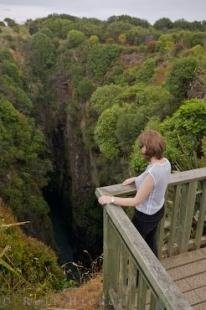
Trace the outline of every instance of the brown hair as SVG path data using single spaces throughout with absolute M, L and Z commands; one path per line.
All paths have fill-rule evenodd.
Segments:
M 151 159 L 152 157 L 156 157 L 157 159 L 161 159 L 163 155 L 163 153 L 165 149 L 165 144 L 164 140 L 162 136 L 159 132 L 153 130 L 149 130 L 141 133 L 138 137 L 138 139 L 140 147 L 145 146 L 146 150 L 144 155 L 147 160 Z

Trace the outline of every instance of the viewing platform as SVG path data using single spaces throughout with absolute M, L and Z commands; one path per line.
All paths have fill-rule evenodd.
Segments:
M 165 309 L 180 310 L 187 309 L 206 310 L 206 246 L 206 224 L 205 220 L 206 210 L 206 167 L 187 171 L 173 173 L 168 186 L 165 202 L 165 214 L 158 228 L 157 240 L 159 260 L 155 256 L 131 222 L 131 208 L 122 208 L 111 204 L 104 206 L 104 240 L 103 291 L 105 309 L 109 306 L 119 310 L 132 310 L 136 309 L 161 310 Z M 121 196 L 128 196 L 135 195 L 135 187 L 131 185 L 125 186 L 120 184 L 98 188 L 96 192 L 97 197 L 103 194 Z

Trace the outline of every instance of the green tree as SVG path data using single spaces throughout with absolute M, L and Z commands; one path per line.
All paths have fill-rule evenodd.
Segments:
M 134 45 L 138 45 L 143 44 L 147 41 L 149 41 L 154 40 L 155 36 L 155 34 L 153 30 L 151 29 L 149 29 L 138 26 L 139 27 L 133 27 L 129 30 L 125 32 L 125 35 L 128 43 Z
M 114 16 L 109 17 L 107 21 L 107 23 L 112 23 L 117 21 L 121 22 L 128 23 L 135 26 L 139 26 L 143 27 L 148 28 L 150 27 L 150 23 L 146 20 L 134 17 L 132 17 L 128 15 L 122 15 L 118 16 L 114 15 Z
M 206 101 L 198 99 L 192 99 L 184 102 L 178 110 L 169 118 L 164 121 L 161 126 L 161 129 L 167 141 L 167 153 L 170 158 L 175 164 L 178 169 L 185 170 L 193 168 L 197 168 L 200 164 L 200 160 L 203 155 L 203 139 L 206 135 Z
M 115 132 L 114 132 L 118 142 L 118 146 L 122 153 L 127 156 L 131 151 L 135 141 L 139 133 L 142 128 L 143 124 L 142 122 L 144 119 L 139 111 L 135 105 L 125 105 L 120 111 L 116 126 Z
M 156 30 L 166 31 L 173 28 L 173 22 L 168 18 L 161 18 L 159 19 L 155 22 L 153 26 L 154 26 L 154 28 L 158 29 Z
M 138 94 L 136 100 L 138 103 L 138 105 L 143 106 L 145 111 L 145 115 L 148 119 L 149 118 L 156 115 L 157 116 L 161 119 L 163 119 L 167 116 L 172 114 L 175 110 L 176 107 L 173 104 L 174 99 L 168 90 L 160 86 L 152 86 L 152 85 L 144 88 L 144 90 Z
M 89 39 L 89 43 L 92 45 L 98 44 L 99 43 L 99 39 L 97 35 L 91 35 Z
M 51 18 L 47 18 L 43 23 L 43 26 L 51 31 L 52 35 L 62 39 L 66 39 L 68 33 L 72 28 L 74 23 L 70 20 L 64 19 L 57 16 L 56 18 L 52 17 Z
M 98 80 L 103 78 L 106 73 L 108 69 L 110 69 L 112 64 L 117 58 L 119 54 L 120 50 L 120 49 L 117 45 L 111 44 L 113 45 L 103 45 L 97 44 L 99 45 L 92 46 L 92 47 L 89 53 L 88 58 L 87 65 L 88 63 L 88 68 L 90 71 L 91 76 Z
M 186 19 L 179 19 L 175 21 L 174 21 L 173 25 L 175 29 L 176 28 L 187 30 L 191 30 L 192 26 L 191 28 L 191 24 L 190 22 L 185 20 Z
M 93 35 L 95 35 L 102 39 L 104 35 L 103 26 L 104 28 L 104 22 L 94 18 L 82 18 L 75 22 L 74 29 L 82 32 L 86 35 L 85 36 L 89 37 Z
M 187 57 L 176 60 L 167 78 L 166 84 L 171 94 L 179 100 L 182 100 L 183 98 L 187 98 L 187 93 L 190 88 L 190 84 L 195 78 L 197 73 L 198 64 L 195 58 L 191 57 Z
M 85 101 L 89 99 L 91 95 L 94 90 L 95 87 L 94 86 L 88 79 L 84 79 L 80 81 L 77 86 L 77 93 L 79 98 L 83 101 Z
M 73 30 L 69 31 L 67 36 L 66 45 L 70 48 L 74 48 L 81 44 L 86 38 L 83 32 L 76 30 Z
M 105 110 L 101 115 L 98 120 L 96 125 L 94 135 L 95 133 L 95 140 L 100 150 L 104 155 L 106 158 L 111 159 L 116 158 L 119 152 L 117 139 L 115 135 L 115 131 L 118 118 L 120 111 L 120 107 L 117 105 L 115 105 L 110 108 Z
M 50 38 L 44 34 L 39 32 L 39 33 L 34 34 L 31 39 L 30 64 L 34 73 L 38 76 L 46 77 L 48 71 L 55 63 L 56 58 L 55 47 Z
M 27 115 L 29 115 L 31 112 L 33 108 L 33 105 L 31 100 L 22 88 L 15 84 L 14 83 L 12 79 L 6 75 L 7 76 L 4 76 L 0 77 L 0 81 L 1 87 L 0 86 L 1 92 L 0 98 L 4 98 L 9 100 L 15 107 L 17 109 Z
M 175 45 L 173 35 L 169 34 L 164 34 L 160 36 L 157 42 L 156 49 L 157 47 L 157 50 L 164 54 L 171 54 L 172 51 Z
M 120 86 L 112 84 L 108 85 L 105 85 L 101 87 L 98 87 L 92 95 L 91 98 L 91 110 L 95 112 L 95 114 L 99 115 L 106 109 L 119 102 L 118 96 L 119 96 L 122 91 L 122 89 Z
M 35 127 L 34 121 L 31 119 L 27 119 L 24 115 L 17 111 L 9 101 L 2 99 L 0 102 L 0 141 L 1 149 L 0 172 L 1 179 L 0 186 L 0 192 L 1 196 L 14 211 L 19 219 L 30 218 L 31 214 L 33 213 L 32 217 L 42 217 L 48 213 L 48 208 L 40 189 L 47 184 L 46 174 L 51 168 L 50 162 L 45 158 L 46 152 L 43 134 L 38 130 Z
M 17 25 L 17 24 L 13 19 L 9 18 L 5 18 L 4 20 L 9 27 L 16 27 Z
M 134 27 L 130 24 L 122 21 L 115 21 L 113 22 L 108 24 L 106 30 L 105 34 L 105 38 L 106 38 L 110 37 L 114 39 L 114 41 L 118 41 L 120 34 L 127 32 Z
M 137 70 L 136 80 L 139 84 L 141 82 L 146 83 L 150 81 L 155 71 L 156 63 L 155 59 L 151 58 L 150 58 L 146 60 L 138 71 Z
M 13 83 L 14 83 L 20 86 L 21 87 L 23 86 L 22 79 L 22 77 L 20 71 L 15 63 L 7 60 L 2 61 L 4 62 L 0 62 L 0 72 L 1 76 L 4 75 L 6 75 L 10 77 L 11 80 L 12 78 Z

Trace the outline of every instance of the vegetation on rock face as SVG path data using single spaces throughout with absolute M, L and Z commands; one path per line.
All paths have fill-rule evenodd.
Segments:
M 57 263 L 57 258 L 54 252 L 41 242 L 34 239 L 23 234 L 20 228 L 21 222 L 18 223 L 9 210 L 1 202 L 0 209 L 0 279 L 1 283 L 0 290 L 0 296 L 4 296 L 4 299 L 1 299 L 1 304 L 3 307 L 3 300 L 5 300 L 5 308 L 11 303 L 10 307 L 15 308 L 15 302 L 12 306 L 12 298 L 23 302 L 27 298 L 31 303 L 35 300 L 51 290 L 67 287 L 73 285 L 72 281 L 67 281 L 63 271 Z M 26 222 L 24 225 L 28 225 Z
M 167 156 L 171 160 L 174 169 L 188 169 L 204 165 L 206 156 L 205 108 L 206 68 L 205 44 L 206 40 L 206 23 L 181 20 L 173 22 L 167 18 L 160 18 L 153 26 L 144 20 L 126 15 L 110 17 L 106 22 L 90 18 L 79 18 L 64 14 L 33 20 L 28 20 L 25 25 L 17 25 L 11 18 L 0 24 L 0 144 L 1 148 L 0 171 L 0 195 L 19 220 L 31 220 L 24 230 L 49 244 L 53 244 L 52 226 L 48 216 L 49 207 L 42 193 L 47 186 L 47 191 L 61 198 L 61 205 L 55 206 L 72 228 L 77 245 L 77 250 L 86 249 L 93 253 L 101 252 L 101 234 L 102 212 L 94 200 L 94 187 L 101 185 L 106 185 L 119 182 L 130 173 L 139 173 L 145 165 L 138 150 L 136 139 L 140 132 L 146 128 L 161 130 L 167 141 Z M 42 251 L 47 258 L 49 252 L 39 244 L 32 241 L 31 252 L 40 256 Z M 35 276 L 39 270 L 37 265 L 28 264 Z M 19 261 L 16 253 L 13 263 L 18 265 Z M 22 249 L 20 239 L 24 239 L 22 234 L 17 245 Z M 43 273 L 42 280 L 47 276 Z M 49 176 L 52 179 L 48 185 Z M 51 265 L 56 265 L 52 260 Z
M 173 66 L 168 77 L 167 82 L 168 88 L 171 93 L 175 96 L 177 100 L 183 100 L 181 99 L 187 98 L 187 94 L 190 89 L 191 83 L 194 80 L 197 73 L 198 61 L 194 58 L 188 58 L 190 57 L 186 58 L 178 59 Z
M 33 71 L 33 74 L 38 77 L 43 77 L 47 72 L 54 64 L 55 60 L 55 47 L 52 41 L 46 34 L 41 33 L 37 33 L 32 36 L 31 45 L 31 55 L 30 64 Z
M 117 58 L 119 53 L 120 48 L 116 45 L 107 45 L 103 46 L 99 45 L 94 45 L 96 46 L 93 46 L 89 53 L 88 58 L 88 68 L 91 73 L 91 75 L 92 79 L 99 80 L 103 78 L 106 73 L 110 68 L 112 64 Z
M 14 211 L 17 217 L 21 219 L 26 219 L 37 216 L 45 216 L 48 212 L 48 207 L 41 193 L 41 188 L 47 184 L 46 173 L 51 169 L 51 165 L 49 161 L 43 158 L 45 151 L 45 144 L 43 134 L 38 130 L 35 127 L 34 121 L 29 119 L 24 115 L 16 110 L 10 102 L 4 99 L 0 100 L 0 132 L 1 154 L 1 162 L 0 171 L 1 179 L 0 186 L 1 196 L 4 200 Z

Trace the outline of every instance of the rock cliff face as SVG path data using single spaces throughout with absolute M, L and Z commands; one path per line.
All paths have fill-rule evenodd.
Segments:
M 78 257 L 82 250 L 87 250 L 92 254 L 97 253 L 101 248 L 101 216 L 102 210 L 97 204 L 94 192 L 97 180 L 95 164 L 93 160 L 91 151 L 86 147 L 84 135 L 85 123 L 85 115 L 86 103 L 81 103 L 81 111 L 76 111 L 72 105 L 72 84 L 68 77 L 63 74 L 55 76 L 53 88 L 55 92 L 56 103 L 55 108 L 55 113 L 50 111 L 48 117 L 53 119 L 51 123 L 52 125 L 47 132 L 53 158 L 54 172 L 47 190 L 47 196 L 55 194 L 61 202 L 52 208 L 58 208 L 61 215 L 65 220 L 68 226 L 68 233 L 71 234 L 71 241 Z

